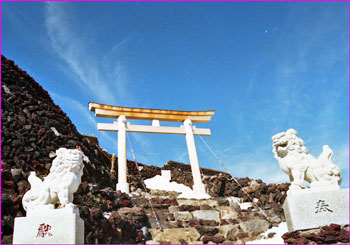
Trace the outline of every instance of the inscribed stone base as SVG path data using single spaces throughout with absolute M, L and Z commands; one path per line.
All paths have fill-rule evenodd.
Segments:
M 315 228 L 333 223 L 342 225 L 349 224 L 349 189 L 332 190 L 324 191 L 309 189 L 304 190 L 289 192 L 283 206 L 289 232 L 299 230 Z
M 15 218 L 14 229 L 13 244 L 84 244 L 84 222 L 77 213 L 64 213 L 59 210 L 51 210 L 50 212 L 46 212 L 42 215 L 32 215 L 25 217 L 19 217 Z

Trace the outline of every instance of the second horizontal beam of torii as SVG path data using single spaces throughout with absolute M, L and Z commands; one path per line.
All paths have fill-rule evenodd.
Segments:
M 168 134 L 174 134 L 185 135 L 186 133 L 185 127 L 181 125 L 180 127 L 155 126 L 141 125 L 134 125 L 128 122 L 126 126 L 126 131 L 129 132 L 153 133 Z M 96 128 L 100 131 L 117 131 L 119 130 L 117 121 L 113 123 L 98 123 Z M 194 126 L 192 126 L 194 136 L 195 135 L 208 136 L 212 135 L 210 129 L 202 128 L 197 128 Z

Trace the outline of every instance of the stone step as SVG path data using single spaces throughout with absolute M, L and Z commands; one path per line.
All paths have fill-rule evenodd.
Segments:
M 177 221 L 189 221 L 193 219 L 212 220 L 213 220 L 220 223 L 220 220 L 225 219 L 223 220 L 237 219 L 238 217 L 238 212 L 237 212 L 231 208 L 226 206 L 221 207 L 217 207 L 216 209 L 209 210 L 205 210 L 183 211 L 178 211 L 182 209 L 180 208 L 182 207 L 176 207 L 172 206 L 168 208 L 169 212 L 169 216 L 171 213 L 173 218 Z
M 162 230 L 158 229 L 149 229 L 150 234 L 151 233 L 153 241 L 164 242 L 168 244 L 182 244 L 186 243 L 188 244 L 192 244 L 197 241 L 200 237 L 200 235 L 198 231 L 194 228 L 166 228 Z
M 185 205 L 198 206 L 207 205 L 212 207 L 216 207 L 220 205 L 218 205 L 218 200 L 214 199 L 182 199 L 178 198 L 177 201 L 179 205 L 180 206 Z

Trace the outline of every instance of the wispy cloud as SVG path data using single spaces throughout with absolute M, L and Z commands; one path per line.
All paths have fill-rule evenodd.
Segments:
M 87 106 L 83 106 L 81 103 L 76 100 L 72 99 L 68 97 L 59 95 L 54 92 L 49 92 L 55 102 L 56 100 L 58 105 L 59 104 L 62 106 L 68 107 L 70 110 L 71 111 L 73 110 L 79 114 L 79 117 L 82 117 L 86 119 L 85 121 L 89 123 L 92 126 L 96 126 L 97 123 L 95 119 L 91 114 L 92 113 L 88 113 L 88 109 Z
M 65 12 L 63 3 L 47 2 L 46 5 L 45 22 L 49 39 L 50 39 L 51 45 L 55 53 L 67 63 L 74 76 L 74 81 L 84 90 L 103 103 L 117 104 L 117 100 L 113 91 L 118 92 L 118 82 L 119 74 L 123 69 L 119 66 L 116 71 L 111 70 L 116 77 L 113 85 L 116 85 L 116 90 L 113 89 L 105 76 L 101 75 L 102 72 L 99 63 L 99 57 L 94 57 L 85 40 L 82 39 L 77 31 L 73 29 L 68 21 L 69 17 Z
M 126 70 L 123 65 L 120 56 L 123 50 L 126 47 L 128 39 L 124 39 L 116 44 L 104 54 L 95 55 L 87 41 L 81 37 L 83 35 L 73 28 L 70 22 L 68 22 L 69 17 L 64 3 L 47 2 L 45 16 L 46 30 L 52 47 L 55 54 L 68 64 L 70 70 L 63 69 L 66 75 L 70 77 L 81 88 L 83 92 L 87 93 L 91 99 L 96 99 L 98 103 L 102 103 L 116 105 L 124 105 L 127 100 L 127 106 L 137 106 L 136 102 L 128 88 L 128 79 Z M 144 151 L 150 150 L 150 144 L 145 136 L 133 134 L 132 138 L 143 147 Z M 80 109 L 83 115 L 88 115 L 88 121 L 96 126 L 96 121 L 84 107 Z M 110 142 L 117 142 L 107 132 L 100 132 L 101 135 Z M 76 101 L 72 101 L 68 98 L 66 99 L 78 108 L 82 105 Z
M 49 92 L 55 102 L 65 109 L 65 111 L 70 111 L 72 114 L 68 115 L 73 122 L 77 127 L 77 128 L 81 133 L 85 133 L 86 127 L 91 128 L 97 128 L 97 122 L 94 116 L 89 112 L 87 107 L 83 105 L 78 101 L 68 97 L 59 95 L 53 92 Z M 94 130 L 94 132 L 98 137 L 99 135 L 100 143 L 102 139 L 104 143 L 101 147 L 104 147 L 105 144 L 112 148 L 117 149 L 117 138 L 115 138 L 109 133 L 102 131 L 98 131 Z M 79 118 L 79 122 L 83 121 L 88 123 L 88 125 L 74 122 L 75 118 Z M 83 124 L 84 128 L 81 128 Z

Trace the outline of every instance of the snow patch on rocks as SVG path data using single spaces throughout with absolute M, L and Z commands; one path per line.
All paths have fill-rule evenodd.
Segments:
M 166 176 L 156 175 L 155 177 L 147 179 L 144 181 L 147 188 L 151 189 L 167 191 L 172 191 L 176 192 L 181 193 L 178 197 L 178 198 L 195 199 L 207 199 L 211 197 L 207 194 L 200 194 L 194 193 L 192 189 L 185 185 L 170 181 L 169 180 Z
M 282 240 L 282 235 L 289 231 L 288 230 L 286 222 L 281 222 L 277 227 L 273 227 L 270 229 L 261 234 L 263 237 L 263 238 L 259 240 L 249 241 L 245 244 L 285 244 L 283 238 Z M 273 234 L 273 237 L 269 239 L 269 235 L 271 237 Z
M 182 184 L 179 184 L 175 182 L 171 182 L 166 178 L 165 177 L 160 175 L 156 175 L 155 177 L 147 179 L 144 181 L 147 188 L 152 189 L 168 191 L 173 191 L 181 193 L 185 192 L 192 191 L 190 188 Z

